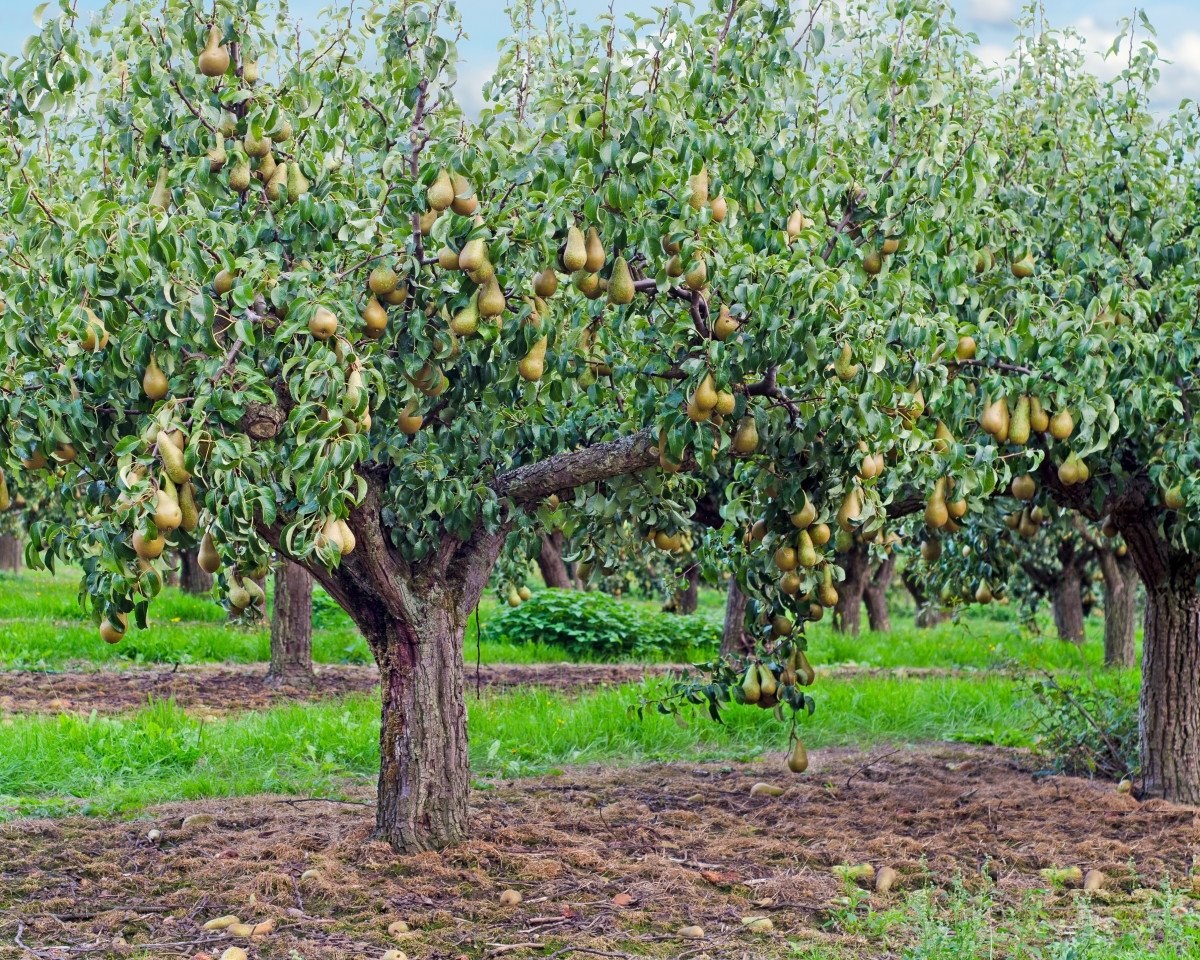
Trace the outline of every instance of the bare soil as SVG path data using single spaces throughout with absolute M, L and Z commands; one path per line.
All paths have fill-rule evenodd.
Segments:
M 85 955 L 213 958 L 235 943 L 257 958 L 377 958 L 393 947 L 415 958 L 561 957 L 778 958 L 797 955 L 789 944 L 823 946 L 839 957 L 898 957 L 912 928 L 894 927 L 872 941 L 835 920 L 846 908 L 846 888 L 830 869 L 839 864 L 891 865 L 901 876 L 896 892 L 863 894 L 868 905 L 881 910 L 920 890 L 938 906 L 957 877 L 970 889 L 990 889 L 998 922 L 1032 890 L 1049 886 L 1036 872 L 1045 867 L 1101 868 L 1108 876 L 1107 890 L 1092 899 L 1101 921 L 1164 882 L 1185 884 L 1200 837 L 1196 808 L 1133 799 L 1103 782 L 1031 776 L 1018 752 L 955 746 L 895 752 L 822 751 L 802 778 L 787 774 L 781 762 L 737 766 L 680 764 L 620 769 L 578 769 L 553 777 L 485 784 L 473 794 L 472 839 L 453 850 L 402 857 L 369 838 L 374 814 L 368 794 L 355 805 L 302 798 L 261 797 L 173 803 L 131 820 L 75 818 L 18 821 L 0 827 L 0 957 L 56 957 Z M 255 942 L 201 930 L 203 922 L 228 913 L 247 921 L 276 920 L 275 932 Z M 1052 889 L 1039 896 L 1044 918 L 1067 931 L 1077 921 L 1077 890 Z M 750 797 L 750 786 L 761 779 L 788 787 L 781 798 Z M 766 916 L 774 923 L 771 934 L 748 933 L 743 918 Z M 691 923 L 703 927 L 704 940 L 681 939 L 678 931 Z M 504 890 L 519 891 L 521 905 L 500 906 Z M 401 919 L 411 931 L 389 935 L 388 925 Z M 151 827 L 163 833 L 157 844 L 146 837 Z M 184 826 L 185 815 L 208 815 Z
M 0 671 L 0 714 L 51 713 L 110 714 L 144 707 L 148 701 L 173 699 L 182 709 L 216 714 L 266 708 L 276 703 L 328 699 L 356 693 L 376 693 L 379 671 L 372 665 L 318 665 L 313 687 L 265 686 L 266 664 L 244 665 L 208 665 L 52 671 Z M 598 687 L 637 683 L 648 677 L 663 677 L 686 668 L 674 665 L 548 663 L 528 665 L 502 664 L 481 666 L 478 678 L 479 691 L 503 691 L 527 686 L 572 694 Z M 822 671 L 822 675 L 840 677 L 885 675 L 915 678 L 961 675 L 965 672 L 942 668 L 872 668 L 835 666 Z M 476 691 L 476 668 L 467 666 L 468 691 Z

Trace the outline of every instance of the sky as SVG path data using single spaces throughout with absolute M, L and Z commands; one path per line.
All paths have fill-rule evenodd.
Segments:
M 1161 83 L 1156 96 L 1159 107 L 1170 109 L 1186 96 L 1200 100 L 1200 19 L 1196 15 L 1198 0 L 1143 0 L 1140 4 L 1156 29 L 1160 54 L 1172 63 L 1163 66 Z M 465 62 L 460 66 L 461 90 L 464 105 L 471 113 L 479 104 L 479 91 L 495 64 L 497 43 L 508 29 L 502 0 L 458 0 L 458 6 L 470 36 L 460 49 Z M 1048 18 L 1055 25 L 1072 26 L 1084 36 L 1093 69 L 1102 74 L 1109 72 L 1101 55 L 1111 44 L 1119 19 L 1129 16 L 1135 5 L 1131 0 L 1044 0 Z M 1011 24 L 1022 5 L 1021 0 L 954 0 L 963 24 L 979 36 L 984 57 L 999 60 L 1007 54 L 1013 31 Z M 0 53 L 17 53 L 25 37 L 34 30 L 33 12 L 42 0 L 0 0 Z M 293 16 L 313 20 L 331 0 L 290 0 Z M 609 0 L 575 0 L 572 5 L 582 19 L 592 18 L 608 8 Z M 661 0 L 613 0 L 618 13 L 634 11 L 646 12 Z M 101 7 L 103 0 L 78 0 L 81 13 Z

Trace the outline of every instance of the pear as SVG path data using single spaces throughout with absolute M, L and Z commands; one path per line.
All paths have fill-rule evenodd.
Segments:
M 215 24 L 210 28 L 207 38 L 206 46 L 200 54 L 197 61 L 199 72 L 206 77 L 214 78 L 223 76 L 229 68 L 230 62 L 230 55 L 227 48 L 221 43 L 223 33 Z
M 193 485 L 188 481 L 177 488 L 177 500 L 181 514 L 181 528 L 189 533 L 194 532 L 198 526 L 199 520 L 199 511 L 196 503 Z
M 544 298 L 549 298 L 556 292 L 559 283 L 557 275 L 553 269 L 546 268 L 535 275 L 533 282 L 533 290 L 537 297 Z
M 1175 485 L 1165 490 L 1163 494 L 1163 503 L 1166 508 L 1173 510 L 1179 510 L 1183 508 L 1185 502 L 1180 485 Z
M 229 176 L 229 186 L 235 191 L 241 193 L 246 191 L 249 187 L 252 177 L 251 169 L 247 161 L 241 160 L 231 168 Z
M 160 536 L 148 540 L 141 532 L 137 530 L 132 537 L 132 545 L 137 556 L 145 560 L 157 559 L 163 552 L 167 542 Z
M 386 265 L 378 265 L 370 273 L 368 277 L 368 286 L 372 294 L 378 297 L 384 296 L 396 289 L 399 279 L 394 269 Z
M 777 548 L 773 556 L 773 560 L 777 568 L 782 572 L 789 572 L 795 570 L 798 564 L 798 557 L 795 549 L 789 546 L 784 545 Z
M 1029 474 L 1023 474 L 1014 478 L 1012 482 L 1011 489 L 1012 494 L 1016 499 L 1024 501 L 1032 500 L 1036 493 L 1037 486 L 1034 478 Z
M 1034 396 L 1030 398 L 1030 425 L 1032 430 L 1041 433 L 1048 431 L 1050 424 L 1050 420 L 1049 416 L 1044 409 L 1038 397 Z
M 1071 486 L 1086 482 L 1090 475 L 1087 465 L 1072 451 L 1058 470 L 1059 480 L 1066 486 Z
M 573 225 L 568 228 L 564 244 L 560 251 L 560 262 L 565 272 L 574 273 L 584 269 L 588 256 L 584 236 L 577 226 Z
M 574 284 L 578 290 L 590 299 L 594 299 L 598 298 L 602 291 L 601 284 L 601 279 L 598 274 L 581 272 L 576 274 Z
M 993 593 L 986 579 L 979 584 L 974 596 L 977 603 L 984 604 L 988 604 L 992 602 L 993 598 Z
M 217 173 L 224 167 L 228 159 L 228 155 L 224 143 L 224 138 L 218 134 L 214 141 L 213 145 L 207 152 L 210 173 Z
M 729 416 L 735 412 L 736 406 L 736 399 L 734 395 L 727 391 L 718 391 L 716 404 L 714 408 L 714 413 L 722 417 Z
M 127 630 L 127 618 L 125 614 L 119 613 L 112 617 L 104 619 L 101 623 L 99 629 L 100 636 L 106 643 L 113 644 L 120 642 Z
M 946 485 L 945 478 L 940 478 L 936 481 L 933 493 L 928 501 L 925 512 L 925 523 L 932 529 L 939 529 L 945 526 L 949 519 L 949 514 L 945 499 L 945 491 Z
M 760 690 L 762 697 L 773 697 L 778 689 L 778 683 L 772 671 L 764 664 L 758 664 Z M 780 636 L 789 635 L 793 629 L 793 625 L 787 617 L 777 616 L 772 619 L 772 628 Z
M 976 357 L 977 349 L 977 345 L 975 340 L 972 336 L 964 335 L 959 337 L 957 342 L 955 354 L 958 361 L 967 361 L 972 360 Z
M 283 180 L 284 186 L 286 186 L 286 178 L 287 172 L 286 167 L 281 168 L 277 163 L 272 153 L 268 151 L 259 161 L 256 171 L 257 176 L 265 184 L 269 184 L 277 172 Z
M 239 612 L 243 611 L 251 605 L 252 598 L 246 587 L 235 576 L 231 578 L 227 596 L 231 608 Z
M 722 304 L 719 310 L 717 318 L 713 325 L 712 332 L 714 339 L 724 342 L 738 331 L 740 324 L 734 319 L 726 305 Z
M 827 563 L 823 569 L 822 584 L 818 592 L 818 599 L 821 605 L 828 608 L 836 607 L 839 599 L 838 592 L 834 586 L 832 575 L 832 566 Z
M 481 286 L 494 279 L 496 275 L 494 267 L 489 260 L 485 258 L 478 268 L 466 271 L 469 278 L 477 285 Z
M 293 128 L 290 120 L 285 117 L 281 119 L 276 127 L 269 131 L 269 136 L 273 143 L 284 143 L 291 139 L 293 132 Z
M 415 408 L 411 402 L 404 407 L 404 409 L 398 418 L 398 426 L 401 432 L 409 436 L 414 435 L 420 430 L 423 424 L 423 416 L 417 413 Z
M 689 177 L 689 191 L 688 202 L 693 209 L 699 211 L 709 202 L 709 177 L 706 167 L 702 166 L 699 172 Z
M 459 254 L 452 247 L 446 246 L 439 251 L 437 256 L 438 260 L 438 265 L 445 270 L 459 270 L 461 267 L 459 259 Z
M 696 259 L 691 263 L 684 276 L 684 284 L 693 291 L 699 291 L 704 289 L 707 283 L 708 272 L 706 261 L 702 255 L 697 255 Z
M 692 400 L 696 407 L 703 411 L 708 412 L 714 409 L 718 400 L 718 394 L 712 374 L 707 372 L 694 392 Z
M 7 484 L 6 476 L 3 470 L 0 470 L 0 511 L 6 511 L 10 509 L 12 505 L 12 499 Z
M 294 201 L 307 194 L 310 188 L 310 183 L 305 177 L 298 162 L 293 162 L 287 165 L 287 182 L 288 200 Z
M 338 519 L 336 522 L 340 536 L 342 547 L 342 555 L 346 556 L 350 554 L 354 551 L 357 542 L 356 537 L 345 519 Z
M 317 340 L 328 341 L 337 332 L 338 322 L 336 315 L 325 306 L 319 304 L 314 311 L 309 321 L 308 327 L 311 335 Z
M 948 452 L 954 442 L 954 438 L 948 427 L 943 422 L 939 421 L 934 436 L 933 448 L 937 451 L 943 453 Z
M 169 481 L 156 491 L 156 503 L 153 521 L 160 532 L 170 532 L 182 526 L 182 512 L 179 505 L 174 484 Z
M 85 352 L 96 352 L 102 349 L 107 345 L 109 338 L 107 331 L 100 319 L 90 307 L 82 307 L 85 321 L 81 346 Z
M 266 136 L 256 136 L 249 132 L 247 132 L 243 139 L 243 148 L 245 152 L 249 157 L 259 159 L 264 158 L 271 153 L 272 143 L 271 139 Z
M 231 291 L 236 281 L 236 275 L 227 269 L 223 269 L 217 273 L 213 283 L 214 293 L 218 296 L 225 296 Z
M 800 565 L 810 569 L 816 566 L 819 558 L 814 546 L 809 532 L 805 529 L 800 532 L 798 539 L 797 554 L 797 558 Z
M 605 261 L 605 252 L 603 244 L 598 232 L 594 226 L 588 228 L 585 239 L 585 248 L 586 258 L 582 269 L 590 273 L 597 273 L 603 268 Z
M 243 62 L 241 68 L 241 75 L 246 84 L 253 85 L 258 81 L 260 72 L 258 64 L 256 60 L 243 58 Z
M 614 263 L 609 280 L 608 293 L 608 302 L 617 305 L 624 305 L 632 302 L 635 292 L 633 280 L 626 260 L 619 255 Z
M 366 336 L 372 339 L 379 339 L 385 331 L 388 323 L 388 315 L 386 310 L 376 297 L 370 297 L 363 311 L 364 331 Z
M 451 204 L 451 208 L 453 212 L 462 216 L 471 216 L 475 214 L 479 206 L 479 202 L 469 181 L 462 175 L 456 173 L 451 175 L 451 181 L 454 192 L 454 198 Z
M 665 267 L 666 274 L 672 278 L 677 278 L 683 275 L 684 271 L 683 265 L 678 253 L 671 255 Z
M 1027 395 L 1023 395 L 1017 399 L 1009 431 L 1009 442 L 1018 445 L 1024 445 L 1029 439 L 1031 427 L 1030 420 L 1030 400 Z
M 964 498 L 960 498 L 947 504 L 947 510 L 951 521 L 962 519 L 968 511 L 969 507 L 968 501 Z M 955 524 L 949 522 L 945 528 L 951 532 L 956 532 Z
M 437 220 L 440 215 L 440 211 L 431 209 L 421 214 L 419 220 L 419 231 L 422 236 L 428 236 Z
M 486 318 L 498 316 L 504 312 L 506 305 L 505 297 L 497 281 L 493 277 L 477 291 L 477 305 L 479 316 Z
M 752 664 L 747 668 L 741 688 L 746 703 L 756 703 L 760 700 L 762 693 L 757 664 Z
M 861 365 L 853 363 L 853 355 L 851 346 L 844 343 L 838 356 L 833 365 L 836 376 L 843 381 L 849 381 L 857 375 Z
M 401 283 L 397 288 L 380 299 L 387 305 L 392 306 L 399 306 L 405 304 L 408 298 L 409 293 L 407 284 Z
M 728 209 L 728 204 L 723 194 L 711 200 L 709 205 L 713 222 L 718 223 L 723 223 L 727 217 Z
M 829 541 L 831 537 L 831 529 L 828 524 L 821 522 L 812 525 L 809 530 L 814 546 L 819 547 L 826 545 Z
M 854 529 L 854 523 L 861 517 L 862 505 L 862 495 L 861 488 L 853 486 L 846 491 L 837 515 L 837 521 L 840 528 L 847 533 L 852 533 Z
M 168 183 L 169 169 L 164 165 L 159 169 L 154 187 L 149 198 L 149 205 L 164 212 L 169 209 L 171 201 L 171 195 Z
M 1019 279 L 1025 279 L 1032 276 L 1035 268 L 1035 263 L 1032 254 L 1027 253 L 1023 258 L 1012 262 L 1010 266 L 1011 272 L 1013 276 Z
M 1052 437 L 1057 440 L 1067 440 L 1071 435 L 1074 428 L 1074 420 L 1069 410 L 1064 408 L 1053 416 L 1049 422 L 1049 431 Z
M 932 538 L 922 543 L 920 550 L 922 558 L 928 563 L 932 563 L 941 557 L 942 547 L 940 540 Z
M 450 207 L 455 199 L 453 183 L 446 169 L 442 168 L 438 173 L 434 183 L 427 189 L 426 198 L 428 205 L 431 210 L 440 212 Z
M 881 254 L 876 250 L 871 250 L 863 257 L 863 266 L 866 273 L 873 276 L 877 275 L 881 272 L 883 264 L 883 259 Z
M 791 514 L 790 519 L 792 524 L 799 529 L 805 529 L 812 525 L 816 518 L 816 509 L 807 495 L 805 493 L 804 503 L 801 509 Z
M 886 237 L 882 242 L 880 248 L 881 253 L 886 256 L 893 255 L 898 252 L 900 245 L 900 237 Z
M 450 322 L 450 329 L 457 336 L 470 336 L 477 332 L 479 317 L 476 295 L 471 298 L 465 306 L 454 315 Z
M 536 342 L 518 364 L 518 370 L 521 377 L 526 380 L 532 382 L 540 380 L 544 372 L 544 363 L 548 338 L 543 336 Z
M 1007 442 L 1010 426 L 1010 417 L 1006 397 L 1002 395 L 994 401 L 986 406 L 980 422 L 983 429 L 996 440 L 1001 443 Z
M 266 194 L 271 201 L 278 201 L 281 197 L 286 195 L 288 188 L 288 164 L 280 164 L 272 172 L 266 183 Z
M 159 366 L 154 355 L 152 354 L 143 376 L 142 381 L 143 392 L 147 398 L 153 401 L 161 400 L 167 395 L 169 387 L 168 379 Z
M 155 447 L 164 470 L 171 481 L 176 484 L 186 483 L 190 478 L 190 473 L 186 470 L 184 452 L 170 439 L 167 430 L 159 430 L 155 442 Z
M 732 440 L 732 448 L 735 454 L 745 456 L 753 453 L 759 445 L 759 435 L 755 419 L 748 415 L 742 417 L 739 421 Z
M 799 592 L 802 585 L 802 580 L 795 572 L 789 571 L 780 578 L 779 584 L 779 588 L 781 592 L 787 595 L 794 595 Z
M 488 254 L 486 242 L 483 238 L 477 237 L 467 241 L 459 255 L 459 268 L 464 271 L 475 271 L 481 269 L 484 263 L 488 261 Z
M 801 740 L 797 739 L 788 758 L 787 764 L 790 771 L 794 773 L 802 773 L 806 771 L 808 767 L 808 756 L 805 746 Z

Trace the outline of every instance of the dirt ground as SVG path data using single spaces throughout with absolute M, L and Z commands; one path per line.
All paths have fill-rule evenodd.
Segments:
M 115 713 L 142 707 L 150 700 L 174 699 L 181 708 L 209 713 L 261 709 L 280 702 L 334 698 L 354 693 L 374 693 L 379 676 L 374 666 L 324 665 L 316 667 L 317 683 L 311 688 L 265 686 L 266 664 L 245 665 L 153 667 L 96 670 L 34 671 L 0 671 L 0 713 Z M 663 676 L 684 668 L 668 665 L 612 664 L 501 664 L 480 667 L 479 689 L 494 691 L 531 686 L 563 692 L 576 692 L 599 686 L 641 682 L 644 677 Z M 822 671 L 828 677 L 887 673 L 896 676 L 924 677 L 956 674 L 953 670 L 921 668 L 878 670 L 853 667 Z M 467 666 L 467 691 L 476 691 L 476 668 Z
M 1033 888 L 1047 886 L 1036 873 L 1042 867 L 1101 868 L 1108 876 L 1107 890 L 1093 899 L 1101 920 L 1165 881 L 1185 884 L 1200 837 L 1198 810 L 1157 801 L 1141 803 L 1103 783 L 1031 776 L 1016 752 L 954 746 L 892 753 L 821 752 L 807 775 L 794 778 L 778 762 L 740 766 L 681 764 L 622 769 L 576 769 L 560 776 L 487 784 L 472 795 L 472 839 L 452 851 L 401 857 L 369 838 L 373 811 L 368 795 L 355 805 L 275 796 L 163 805 L 135 820 L 69 819 L 10 822 L 0 830 L 0 957 L 122 956 L 216 958 L 230 945 L 244 945 L 252 958 L 379 958 L 392 947 L 414 959 L 553 957 L 766 958 L 794 956 L 793 945 L 825 946 L 841 958 L 899 956 L 905 934 L 894 929 L 886 943 L 870 942 L 830 919 L 845 907 L 847 890 L 831 871 L 835 865 L 865 863 L 900 871 L 897 892 L 864 895 L 877 910 L 923 889 L 938 903 L 957 876 L 970 888 L 991 888 L 997 920 Z M 203 922 L 228 913 L 250 922 L 274 919 L 274 932 L 254 942 L 200 929 Z M 1068 930 L 1076 918 L 1076 890 L 1046 892 L 1043 915 Z M 751 797 L 750 786 L 761 779 L 788 786 L 779 798 Z M 746 917 L 770 917 L 773 933 L 747 932 Z M 682 939 L 679 930 L 690 923 L 703 927 L 703 939 Z M 504 890 L 519 891 L 522 904 L 500 906 Z M 388 925 L 400 920 L 410 931 L 388 934 Z

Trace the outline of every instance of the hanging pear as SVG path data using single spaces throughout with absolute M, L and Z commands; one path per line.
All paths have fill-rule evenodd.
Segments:
M 1022 395 L 1017 399 L 1009 430 L 1009 442 L 1018 445 L 1025 445 L 1029 438 L 1031 430 L 1031 419 L 1030 415 L 1031 409 L 1030 398 L 1026 395 Z
M 168 379 L 159 366 L 156 359 L 152 354 L 143 376 L 142 383 L 143 391 L 147 398 L 153 401 L 161 400 L 167 395 L 169 387 Z
M 727 305 L 722 304 L 719 310 L 717 318 L 713 325 L 712 331 L 714 339 L 724 342 L 738 331 L 740 324 L 731 314 Z
M 309 182 L 305 177 L 298 162 L 292 162 L 287 165 L 287 178 L 286 183 L 289 201 L 293 202 L 308 193 L 310 188 Z
M 482 286 L 477 293 L 477 305 L 479 317 L 489 318 L 501 315 L 506 307 L 506 301 L 503 292 L 494 277 Z
M 388 315 L 386 310 L 376 297 L 371 297 L 363 311 L 364 333 L 369 339 L 380 339 L 386 330 L 388 321 Z
M 602 240 L 596 228 L 593 226 L 588 228 L 585 240 L 585 250 L 586 258 L 582 269 L 590 273 L 598 273 L 603 268 L 605 261 L 605 252 Z
M 980 421 L 983 430 L 993 437 L 998 443 L 1004 443 L 1008 440 L 1010 425 L 1009 411 L 1006 397 L 1002 394 L 994 401 L 986 405 Z
M 609 280 L 608 293 L 608 302 L 617 305 L 627 305 L 634 299 L 635 291 L 633 280 L 627 263 L 624 257 L 618 256 L 615 260 Z
M 1071 435 L 1074 428 L 1074 421 L 1069 409 L 1064 408 L 1053 416 L 1049 422 L 1049 431 L 1052 437 L 1057 440 L 1067 440 Z
M 453 184 L 447 169 L 440 169 L 434 182 L 427 190 L 426 195 L 427 203 L 431 210 L 440 212 L 450 207 L 455 199 Z
M 788 760 L 788 767 L 791 772 L 799 774 L 807 770 L 809 761 L 805 746 L 801 740 L 797 739 Z
M 534 344 L 518 364 L 518 370 L 521 377 L 526 380 L 532 382 L 540 380 L 544 372 L 545 365 L 544 361 L 546 353 L 548 338 L 543 336 Z
M 759 435 L 755 419 L 751 416 L 744 416 L 739 421 L 732 442 L 732 448 L 735 454 L 745 456 L 753 453 L 759 445 Z
M 176 529 L 182 525 L 182 512 L 179 505 L 175 486 L 168 478 L 156 493 L 155 510 L 153 517 L 154 524 L 160 532 L 168 532 Z
M 693 209 L 699 211 L 709 202 L 709 176 L 706 166 L 702 166 L 699 172 L 689 177 L 689 193 L 688 202 Z
M 464 307 L 455 314 L 450 323 L 450 328 L 456 336 L 470 336 L 477 332 L 479 318 L 477 295 L 472 297 Z
M 588 259 L 586 244 L 583 234 L 576 225 L 572 225 L 568 229 L 565 241 L 560 253 L 560 261 L 564 270 L 570 274 L 584 269 Z
M 223 76 L 229 68 L 230 62 L 230 55 L 228 49 L 221 43 L 222 37 L 222 31 L 215 25 L 210 28 L 207 38 L 206 46 L 199 55 L 197 63 L 199 72 L 206 77 L 214 78 Z
M 246 160 L 241 160 L 231 168 L 229 176 L 229 184 L 230 188 L 239 193 L 245 192 L 249 187 L 252 177 L 252 172 L 249 164 Z
M 193 532 L 197 529 L 199 521 L 199 512 L 192 483 L 189 481 L 179 486 L 177 490 L 177 499 L 182 518 L 181 525 L 182 529 L 189 533 Z
M 757 664 L 752 664 L 747 668 L 742 685 L 742 691 L 746 703 L 756 703 L 760 700 L 762 692 L 757 668 Z
M 150 206 L 165 212 L 169 210 L 171 199 L 171 195 L 168 185 L 168 176 L 169 172 L 165 163 L 158 171 L 155 185 L 151 193 L 149 201 Z

